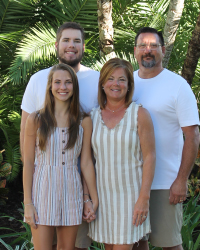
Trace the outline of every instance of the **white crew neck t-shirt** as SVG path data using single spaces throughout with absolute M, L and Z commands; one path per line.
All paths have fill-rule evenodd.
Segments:
M 134 71 L 134 77 L 135 87 L 133 99 L 136 103 L 140 104 L 149 111 L 153 122 L 156 142 L 156 166 L 154 179 L 152 185 L 152 189 L 169 189 L 171 185 L 177 176 L 181 162 L 183 145 L 183 133 L 181 127 L 185 127 L 199 124 L 199 119 L 197 105 L 195 97 L 188 83 L 180 76 L 166 69 L 165 69 L 155 77 L 148 79 L 143 79 L 138 76 L 138 71 Z
M 51 67 L 46 69 L 39 71 L 33 75 L 31 77 L 27 86 L 22 100 L 21 109 L 28 113 L 31 113 L 38 110 L 42 108 L 44 103 L 47 83 L 48 76 L 51 69 Z M 99 72 L 93 70 L 85 66 L 81 65 L 80 69 L 77 73 L 78 80 L 79 84 L 79 89 L 80 103 L 83 108 L 86 112 L 90 112 L 93 108 L 98 106 L 98 90 Z

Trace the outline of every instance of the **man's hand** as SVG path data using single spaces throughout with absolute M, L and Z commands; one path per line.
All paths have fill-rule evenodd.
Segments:
M 187 181 L 178 179 L 177 177 L 171 186 L 170 189 L 170 195 L 169 200 L 170 204 L 172 204 L 176 205 L 177 203 L 181 203 L 186 200 L 187 190 Z

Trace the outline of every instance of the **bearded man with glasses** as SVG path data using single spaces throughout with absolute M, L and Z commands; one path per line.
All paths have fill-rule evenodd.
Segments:
M 180 76 L 162 67 L 162 62 L 165 52 L 164 40 L 161 32 L 149 27 L 145 27 L 140 29 L 135 38 L 135 42 L 134 53 L 139 65 L 139 70 L 134 72 L 134 76 L 135 88 L 133 100 L 141 104 L 149 111 L 154 125 L 156 145 L 156 165 L 154 178 L 151 189 L 150 204 L 150 212 L 151 232 L 149 239 L 152 245 L 157 247 L 161 247 L 165 250 L 183 250 L 182 245 L 181 231 L 182 223 L 182 202 L 186 200 L 187 190 L 187 181 L 196 157 L 199 143 L 199 119 L 197 105 L 195 97 L 188 83 Z M 133 249 L 141 250 L 148 249 L 147 239 L 144 239 L 139 242 L 139 246 L 134 246 Z M 182 139 L 184 134 L 185 140 Z

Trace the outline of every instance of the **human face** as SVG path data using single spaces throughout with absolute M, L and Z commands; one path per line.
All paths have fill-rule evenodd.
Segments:
M 69 28 L 71 29 L 66 29 L 62 31 L 62 34 L 60 39 L 58 43 L 57 41 L 55 44 L 57 52 L 58 60 L 59 58 L 59 63 L 64 63 L 69 65 L 74 68 L 76 68 L 80 63 L 82 59 L 84 51 L 84 45 L 82 39 L 81 31 L 79 30 L 73 29 Z
M 151 49 L 149 45 L 151 44 L 160 44 L 159 37 L 157 34 L 153 33 L 141 33 L 138 37 L 137 41 L 137 45 L 140 44 L 146 44 L 148 45 L 144 50 L 140 50 L 138 47 L 134 47 L 134 51 L 135 57 L 137 60 L 141 69 L 142 65 L 145 68 L 153 68 L 158 66 L 162 67 L 162 61 L 165 51 L 165 47 L 163 46 L 158 46 L 157 49 L 153 50 Z
M 125 99 L 128 89 L 128 78 L 126 73 L 124 69 L 122 68 L 118 68 L 113 71 L 113 72 L 109 77 L 106 82 L 102 85 L 104 89 L 107 99 L 107 100 L 124 101 L 125 103 Z
M 52 79 L 52 86 L 51 90 L 56 102 L 56 101 L 67 102 L 69 101 L 73 94 L 73 85 L 72 78 L 69 72 L 64 70 L 58 70 L 54 72 Z

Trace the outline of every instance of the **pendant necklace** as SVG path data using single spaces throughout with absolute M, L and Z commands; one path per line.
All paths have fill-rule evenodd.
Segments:
M 124 107 L 125 104 L 124 103 L 121 107 L 116 110 L 113 110 L 109 109 L 106 105 L 106 107 L 109 111 L 113 112 L 113 113 L 118 111 L 123 107 Z

